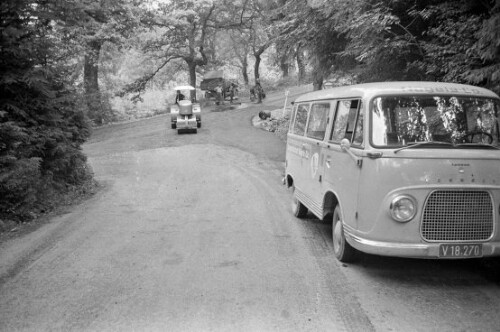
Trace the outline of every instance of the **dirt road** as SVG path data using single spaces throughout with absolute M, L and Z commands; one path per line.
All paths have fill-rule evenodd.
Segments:
M 36 232 L 4 244 L 0 249 L 0 331 L 26 330 L 47 331 L 61 330 L 122 331 L 405 331 L 495 331 L 500 325 L 500 280 L 495 268 L 478 262 L 446 261 L 421 261 L 365 256 L 355 265 L 343 265 L 333 259 L 331 241 L 331 226 L 313 218 L 301 220 L 294 218 L 289 209 L 291 195 L 281 183 L 285 155 L 284 144 L 272 134 L 252 127 L 251 120 L 260 110 L 283 107 L 283 95 L 271 95 L 263 105 L 250 104 L 245 108 L 219 108 L 203 114 L 203 126 L 197 134 L 178 135 L 170 128 L 167 116 L 99 129 L 85 148 L 98 179 L 105 188 L 94 197 L 67 214 L 56 218 Z

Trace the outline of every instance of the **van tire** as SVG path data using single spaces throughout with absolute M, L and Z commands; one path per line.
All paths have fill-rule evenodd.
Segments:
M 351 262 L 356 259 L 357 250 L 350 245 L 346 240 L 343 228 L 342 218 L 339 205 L 337 205 L 334 211 L 332 221 L 332 228 L 333 248 L 335 257 L 341 262 Z
M 291 187 L 292 191 L 292 211 L 295 217 L 296 216 L 298 218 L 304 218 L 307 214 L 308 210 L 306 206 L 301 203 L 294 194 L 295 190 L 295 187 L 293 186 Z
M 174 122 L 171 123 L 171 128 L 174 129 L 176 129 L 176 123 Z

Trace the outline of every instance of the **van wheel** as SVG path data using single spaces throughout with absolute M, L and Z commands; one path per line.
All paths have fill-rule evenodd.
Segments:
M 176 129 L 176 123 L 174 122 L 171 123 L 171 128 L 174 129 Z
M 342 262 L 351 262 L 355 259 L 357 251 L 346 241 L 342 222 L 342 218 L 339 205 L 335 209 L 333 214 L 332 227 L 332 233 L 334 254 L 337 259 Z
M 197 122 L 197 128 L 201 128 L 201 121 L 199 122 Z
M 294 215 L 298 218 L 304 218 L 307 214 L 308 210 L 306 206 L 305 206 L 298 200 L 294 194 L 295 188 L 293 185 L 292 188 L 291 186 L 293 198 L 292 196 L 292 211 Z

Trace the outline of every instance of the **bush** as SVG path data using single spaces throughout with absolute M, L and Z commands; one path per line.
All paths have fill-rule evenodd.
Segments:
M 40 158 L 32 158 L 17 160 L 13 158 L 3 158 L 3 162 L 0 162 L 1 171 L 0 174 L 0 198 L 0 210 L 5 214 L 23 215 L 32 208 L 37 200 L 38 194 L 38 189 L 40 186 L 41 177 L 40 166 Z
M 17 1 L 9 0 L 9 6 L 5 6 L 0 24 L 0 32 L 2 36 L 2 46 L 0 50 L 0 93 L 2 100 L 0 107 L 0 219 L 16 220 L 20 222 L 33 218 L 39 211 L 45 211 L 61 202 L 61 197 L 78 192 L 92 183 L 92 173 L 86 163 L 86 158 L 81 149 L 81 145 L 90 135 L 90 124 L 84 112 L 84 107 L 79 95 L 66 80 L 72 70 L 71 62 L 51 62 L 46 59 L 52 59 L 59 50 L 46 39 L 47 33 L 51 28 L 50 20 L 33 22 L 37 16 L 35 11 L 40 8 L 27 1 Z

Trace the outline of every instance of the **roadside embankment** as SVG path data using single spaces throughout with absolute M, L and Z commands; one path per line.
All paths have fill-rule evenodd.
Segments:
M 284 141 L 286 141 L 286 136 L 288 129 L 291 110 L 289 107 L 285 109 L 277 109 L 268 111 L 266 110 L 262 111 L 252 119 L 252 123 L 255 127 L 275 133 L 278 137 Z

